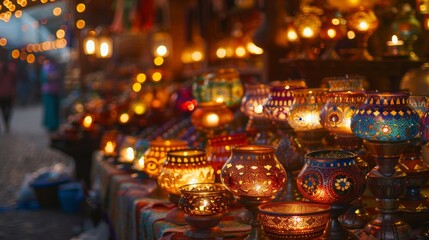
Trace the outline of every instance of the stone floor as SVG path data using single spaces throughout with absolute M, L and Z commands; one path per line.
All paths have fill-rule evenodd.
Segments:
M 61 240 L 70 239 L 78 234 L 81 230 L 85 218 L 82 213 L 74 214 L 69 214 L 64 212 L 60 209 L 53 210 L 43 209 L 31 209 L 17 210 L 16 205 L 17 195 L 25 176 L 43 167 L 48 167 L 60 162 L 65 163 L 73 162 L 71 158 L 60 152 L 49 148 L 48 145 L 48 136 L 42 127 L 41 122 L 41 116 L 42 108 L 38 105 L 33 106 L 23 107 L 14 109 L 10 133 L 5 133 L 0 121 L 0 236 L 0 240 L 7 240 L 11 239 L 28 240 L 32 239 L 43 240 Z

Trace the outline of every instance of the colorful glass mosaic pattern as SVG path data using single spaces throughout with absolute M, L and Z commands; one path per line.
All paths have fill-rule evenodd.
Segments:
M 408 104 L 409 92 L 374 92 L 368 93 L 365 101 L 356 112 L 351 121 L 351 127 L 353 132 L 356 136 L 369 141 L 397 142 L 406 141 L 411 139 L 418 134 L 420 118 L 416 111 Z
M 293 95 L 294 99 L 290 111 L 290 116 L 288 120 L 289 125 L 296 131 L 303 131 L 319 129 L 323 128 L 320 122 L 320 114 L 322 109 L 326 102 L 326 88 L 314 88 L 310 89 L 303 89 L 293 90 Z
M 364 91 L 345 91 L 341 92 L 327 92 L 327 102 L 322 109 L 320 117 L 322 126 L 330 132 L 341 135 L 353 135 L 350 125 L 351 123 L 351 119 L 355 112 L 364 101 L 366 97 Z
M 308 199 L 314 202 L 326 204 L 347 204 L 362 195 L 365 188 L 365 181 L 363 173 L 360 170 L 356 163 L 357 155 L 351 152 L 340 150 L 321 150 L 311 152 L 305 155 L 305 164 L 298 175 L 297 180 L 297 184 L 298 190 L 302 193 L 304 198 Z
M 306 83 L 302 80 L 291 80 L 287 81 L 276 81 L 271 83 L 269 96 L 263 107 L 266 115 L 268 119 L 275 121 L 287 121 L 290 110 L 294 99 L 292 94 L 292 90 L 306 88 Z

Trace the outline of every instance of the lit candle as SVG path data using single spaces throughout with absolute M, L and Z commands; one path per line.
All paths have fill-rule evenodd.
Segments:
M 398 39 L 399 38 L 395 35 L 393 35 L 391 39 L 392 40 L 387 42 L 387 46 L 400 46 L 404 44 L 404 42 Z
M 120 122 L 123 123 L 127 123 L 129 120 L 129 114 L 127 113 L 122 113 L 119 118 Z
M 132 162 L 134 159 L 134 149 L 132 147 L 128 147 L 126 148 L 121 150 L 121 161 L 124 162 Z
M 222 96 L 218 96 L 216 99 L 217 104 L 218 103 L 220 103 L 224 102 L 224 100 Z
M 219 119 L 220 120 L 218 115 L 214 113 L 209 113 L 205 115 L 203 119 L 203 126 L 208 127 L 218 127 L 219 123 Z
M 261 114 L 263 111 L 263 105 L 261 104 L 254 104 L 257 106 L 254 106 L 254 112 L 257 114 Z
M 202 205 L 199 206 L 199 210 L 202 212 L 204 212 L 207 206 L 208 206 L 208 202 L 205 198 L 202 202 Z
M 104 148 L 105 154 L 106 155 L 113 155 L 115 147 L 115 144 L 113 142 L 109 141 L 108 141 L 105 146 Z
M 365 32 L 369 29 L 369 25 L 368 22 L 364 21 L 360 21 L 357 27 L 358 30 L 364 32 Z
M 404 43 L 401 39 L 400 41 L 396 35 L 393 35 L 391 39 L 391 41 L 387 41 L 388 53 L 392 55 L 398 55 L 403 51 L 403 47 Z
M 137 162 L 137 166 L 138 170 L 143 170 L 144 168 L 144 164 L 145 166 L 144 161 L 144 157 L 142 156 Z
M 312 28 L 307 26 L 307 27 L 304 28 L 302 32 L 302 37 L 308 38 L 312 38 L 314 36 L 314 32 Z
M 85 128 L 89 128 L 91 127 L 93 122 L 93 118 L 90 116 L 88 115 L 84 117 L 83 122 L 84 123 L 82 123 Z

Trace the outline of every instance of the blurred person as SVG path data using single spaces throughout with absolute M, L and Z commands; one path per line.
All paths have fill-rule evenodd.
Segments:
M 16 92 L 16 83 L 17 79 L 16 74 L 16 66 L 14 62 L 8 61 L 7 52 L 5 49 L 1 48 L 0 51 L 0 109 L 2 114 L 2 118 L 5 132 L 10 132 L 10 121 L 12 112 L 13 104 Z
M 62 74 L 60 66 L 53 58 L 47 58 L 43 63 L 40 74 L 42 100 L 43 106 L 43 125 L 48 132 L 52 135 L 59 128 L 60 122 L 60 103 L 62 79 Z

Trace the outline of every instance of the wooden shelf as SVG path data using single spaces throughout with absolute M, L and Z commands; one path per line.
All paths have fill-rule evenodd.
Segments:
M 276 80 L 281 80 L 301 78 L 306 80 L 308 87 L 319 87 L 324 77 L 339 77 L 344 76 L 347 74 L 358 74 L 366 77 L 370 85 L 367 89 L 386 91 L 398 90 L 403 76 L 408 70 L 420 67 L 424 63 L 420 61 L 411 61 L 402 59 L 394 60 L 395 59 L 370 61 L 362 60 L 293 60 L 281 59 L 278 63 L 273 73 L 272 74 Z

